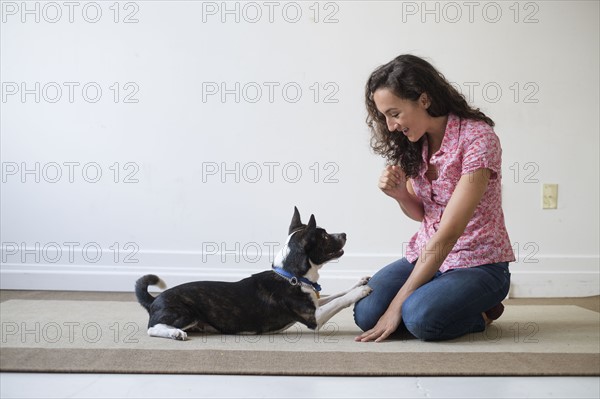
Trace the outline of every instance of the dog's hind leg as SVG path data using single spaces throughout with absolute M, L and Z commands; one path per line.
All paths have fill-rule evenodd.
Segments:
M 153 326 L 148 329 L 148 335 L 154 337 L 160 337 L 173 339 L 178 340 L 187 340 L 187 334 L 184 330 L 188 328 L 193 327 L 195 324 L 188 326 L 184 329 L 180 329 L 164 324 L 157 324 Z

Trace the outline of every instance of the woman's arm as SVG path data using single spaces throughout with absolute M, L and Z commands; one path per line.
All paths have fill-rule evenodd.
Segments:
M 401 320 L 401 314 L 402 304 L 413 292 L 431 279 L 440 267 L 465 229 L 471 219 L 487 188 L 489 179 L 491 173 L 489 169 L 480 169 L 462 176 L 457 185 L 446 207 L 441 219 L 438 230 L 431 238 L 423 249 L 412 273 L 390 304 L 388 308 L 375 327 L 358 336 L 355 340 L 365 342 L 373 340 L 377 342 L 385 339 L 398 328 Z
M 380 178 L 378 186 L 383 192 L 397 201 L 404 214 L 410 218 L 417 221 L 422 221 L 424 216 L 423 203 L 415 194 L 411 184 L 399 166 L 393 166 L 389 165 L 384 170 Z

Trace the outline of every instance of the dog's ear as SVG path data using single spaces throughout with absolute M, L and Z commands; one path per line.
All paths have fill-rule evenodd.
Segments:
M 311 215 L 311 216 L 308 223 L 306 227 L 302 233 L 302 237 L 300 241 L 299 242 L 301 246 L 306 248 L 307 245 L 312 242 L 312 240 L 315 235 L 317 227 L 316 225 L 316 221 L 314 215 Z
M 316 230 L 316 221 L 314 215 L 311 214 L 311 216 L 308 223 L 306 231 L 307 236 L 312 235 Z
M 290 234 L 295 230 L 302 226 L 302 224 L 299 212 L 296 206 L 294 208 L 294 212 L 291 223 L 289 227 L 288 235 L 289 234 Z

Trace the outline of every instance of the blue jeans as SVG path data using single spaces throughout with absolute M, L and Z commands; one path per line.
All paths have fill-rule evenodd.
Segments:
M 402 323 L 396 332 L 400 333 L 407 330 L 415 337 L 422 340 L 449 340 L 468 333 L 485 331 L 485 322 L 481 314 L 503 301 L 508 293 L 510 282 L 510 274 L 507 261 L 473 267 L 454 269 L 442 273 L 438 271 L 431 280 L 414 291 L 406 300 L 402 306 Z M 407 280 L 416 263 L 411 263 L 405 257 L 390 264 L 379 271 L 372 277 L 368 284 L 373 289 L 372 293 L 355 304 L 354 317 L 356 324 L 364 331 L 373 328 L 400 289 Z

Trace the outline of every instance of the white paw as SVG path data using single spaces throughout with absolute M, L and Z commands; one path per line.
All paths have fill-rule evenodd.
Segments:
M 352 288 L 355 288 L 360 287 L 365 285 L 370 281 L 371 277 L 369 276 L 364 276 L 366 277 L 362 277 Z
M 366 285 L 365 285 L 361 287 L 362 291 L 363 298 L 369 295 L 373 290 L 370 286 Z
M 354 302 L 356 302 L 361 299 L 367 296 L 372 292 L 372 288 L 370 286 L 366 285 L 362 285 L 353 289 L 350 293 L 351 296 Z
M 187 333 L 182 330 L 178 329 L 175 329 L 171 331 L 170 330 L 169 334 L 172 339 L 185 341 L 187 338 Z

